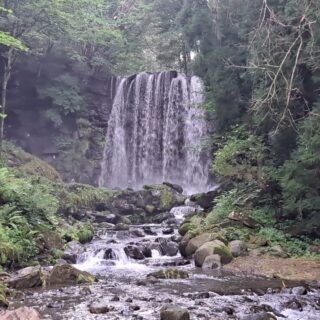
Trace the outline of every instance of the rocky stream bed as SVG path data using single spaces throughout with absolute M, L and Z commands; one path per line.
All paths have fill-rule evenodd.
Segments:
M 172 210 L 172 217 L 161 224 L 155 224 L 128 226 L 120 225 L 116 228 L 98 228 L 95 238 L 86 245 L 71 242 L 63 257 L 78 269 L 89 272 L 97 277 L 98 282 L 89 285 L 65 286 L 61 285 L 48 288 L 24 289 L 10 299 L 10 309 L 21 307 L 32 307 L 39 311 L 41 319 L 62 320 L 135 319 L 161 319 L 169 320 L 202 319 L 222 319 L 265 320 L 269 319 L 314 320 L 320 319 L 320 288 L 303 282 L 269 278 L 221 268 L 213 270 L 204 270 L 195 267 L 193 261 L 182 257 L 178 250 L 179 237 L 177 229 L 187 208 L 182 207 Z M 0 314 L 0 319 L 12 319 L 4 316 Z

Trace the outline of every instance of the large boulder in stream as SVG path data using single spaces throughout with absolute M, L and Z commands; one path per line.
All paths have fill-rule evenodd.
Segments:
M 40 266 L 36 266 L 38 267 L 28 267 L 20 270 L 13 274 L 9 280 L 8 279 L 7 284 L 10 288 L 19 289 L 41 287 L 43 283 L 43 275 L 42 270 Z
M 124 250 L 127 256 L 133 259 L 138 260 L 143 260 L 145 257 L 142 251 L 139 247 L 132 245 L 130 245 L 126 247 L 125 246 Z
M 189 311 L 185 308 L 179 307 L 181 306 L 171 305 L 167 305 L 162 308 L 160 312 L 160 319 L 163 320 L 190 320 L 190 318 Z
M 3 320 L 40 320 L 40 316 L 38 312 L 34 309 L 29 307 L 24 306 L 14 310 L 7 311 L 3 314 L 0 314 L 0 319 Z
M 87 283 L 92 283 L 97 282 L 97 281 L 96 277 L 89 273 L 84 271 L 79 270 L 74 267 L 70 265 L 55 265 L 48 276 L 46 280 L 46 285 L 52 286 L 57 285 L 73 285 Z
M 188 243 L 185 250 L 186 256 L 192 256 L 196 251 L 198 249 L 205 243 L 210 241 L 213 240 L 213 235 L 210 233 L 204 233 L 192 239 L 188 242 Z
M 202 267 L 203 264 L 207 256 L 208 256 L 216 254 L 220 256 L 221 258 L 221 262 L 222 264 L 226 264 L 232 261 L 233 258 L 231 253 L 228 247 L 222 242 L 218 240 L 214 240 L 206 243 L 201 246 L 195 253 L 194 260 L 195 258 L 195 265 L 198 267 Z

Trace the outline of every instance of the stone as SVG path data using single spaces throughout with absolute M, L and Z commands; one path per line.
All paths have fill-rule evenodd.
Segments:
M 77 241 L 72 241 L 67 244 L 67 247 L 63 254 L 62 259 L 66 260 L 67 262 L 71 264 L 75 264 L 77 261 L 77 256 L 84 250 L 82 245 Z
M 138 229 L 133 229 L 135 230 L 131 230 L 130 233 L 131 236 L 139 238 L 145 237 L 145 235 L 142 230 Z
M 292 294 L 297 295 L 306 295 L 307 293 L 307 289 L 305 287 L 301 286 L 297 287 L 292 288 Z
M 116 214 L 110 213 L 109 211 L 106 211 L 102 212 L 94 212 L 91 214 L 90 214 L 94 219 L 95 222 L 100 223 L 105 222 L 114 224 L 117 222 L 118 218 Z
M 187 256 L 192 256 L 192 254 L 194 254 L 198 248 L 200 248 L 203 244 L 212 240 L 213 240 L 212 235 L 211 233 L 204 233 L 200 235 L 194 238 L 193 238 L 189 241 L 185 250 Z
M 228 247 L 222 242 L 218 240 L 214 240 L 206 243 L 201 246 L 195 253 L 195 265 L 198 267 L 202 267 L 203 264 L 207 256 L 213 255 L 214 254 L 218 254 L 221 258 L 221 262 L 222 264 L 226 264 L 232 261 L 233 258 L 231 253 Z
M 221 190 L 219 189 L 215 189 L 217 190 L 210 191 L 206 193 L 199 193 L 191 196 L 190 199 L 190 200 L 194 202 L 204 209 L 207 210 L 211 209 L 214 205 L 214 201 L 216 197 L 220 194 Z
M 37 267 L 28 267 L 20 270 L 16 273 L 6 282 L 7 284 L 10 288 L 19 289 L 41 287 L 43 283 L 43 278 L 41 269 L 38 265 Z
M 114 260 L 116 259 L 116 255 L 114 251 L 112 250 L 114 249 L 109 248 L 107 249 L 106 250 L 103 257 L 106 260 Z
M 109 301 L 106 299 L 101 299 L 101 300 L 94 302 L 90 305 L 89 309 L 91 313 L 96 314 L 104 314 L 114 309 L 110 306 L 109 305 Z
M 189 233 L 188 233 L 184 235 L 179 244 L 179 250 L 180 254 L 184 257 L 187 257 L 186 249 L 189 242 L 192 238 L 191 234 Z
M 169 305 L 162 307 L 162 308 L 160 312 L 160 319 L 163 320 L 190 320 L 190 315 L 188 310 L 184 308 L 174 305 Z
M 165 235 L 173 234 L 174 233 L 174 229 L 171 227 L 168 228 L 164 229 L 163 228 L 162 233 Z
M 40 320 L 40 316 L 38 312 L 33 308 L 27 307 L 24 306 L 14 310 L 7 311 L 3 314 L 0 317 L 1 320 Z
M 276 257 L 287 258 L 288 256 L 288 255 L 283 249 L 280 245 L 275 245 L 271 247 L 268 251 L 269 254 Z
M 165 185 L 171 188 L 181 194 L 183 193 L 183 188 L 180 186 L 176 184 L 174 184 L 167 182 L 163 182 L 163 185 Z
M 264 255 L 267 251 L 267 249 L 263 247 L 259 248 L 257 248 L 250 251 L 249 254 L 250 256 L 254 256 L 255 257 Z
M 127 256 L 133 259 L 138 260 L 143 260 L 145 257 L 141 250 L 136 246 L 130 245 L 126 247 L 125 246 L 124 250 Z
M 246 255 L 247 251 L 247 246 L 244 241 L 238 240 L 234 240 L 229 243 L 228 246 L 233 256 L 233 257 L 237 257 Z
M 166 242 L 160 245 L 162 251 L 164 255 L 171 256 L 176 256 L 179 250 L 179 247 L 177 243 L 170 241 L 168 242 Z
M 145 234 L 150 235 L 157 235 L 157 234 L 156 232 L 152 230 L 150 226 L 145 226 L 144 225 L 143 230 L 145 233 Z
M 186 235 L 188 232 L 190 228 L 191 224 L 188 222 L 183 223 L 180 227 L 179 226 L 178 232 L 182 237 Z
M 164 269 L 154 272 L 150 273 L 147 277 L 149 278 L 152 277 L 158 279 L 185 279 L 189 277 L 188 273 L 182 270 L 174 269 Z
M 320 252 L 320 245 L 312 245 L 308 246 L 307 250 L 312 254 L 318 254 L 319 256 Z
M 57 265 L 53 267 L 53 268 L 50 272 L 46 281 L 46 284 L 50 286 L 59 285 L 73 285 L 87 283 L 92 283 L 97 282 L 97 281 L 96 277 L 89 273 L 84 271 L 81 271 L 70 265 Z
M 221 263 L 221 259 L 220 255 L 214 254 L 206 257 L 202 265 L 202 269 L 206 270 L 215 269 L 221 268 L 222 264 Z
M 119 223 L 115 225 L 114 230 L 117 231 L 128 231 L 129 229 L 129 225 L 123 223 Z
M 141 248 L 142 254 L 143 252 L 144 257 L 149 258 L 153 257 L 152 256 L 152 251 L 149 247 L 145 246 Z
M 277 320 L 277 318 L 273 315 L 270 313 L 265 312 L 261 313 L 249 315 L 246 315 L 241 317 L 240 320 Z

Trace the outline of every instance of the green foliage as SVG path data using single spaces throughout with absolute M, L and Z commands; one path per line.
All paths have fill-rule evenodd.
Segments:
M 237 138 L 233 137 L 229 138 L 224 146 L 216 152 L 213 167 L 213 172 L 223 177 L 232 179 L 239 182 L 249 182 L 247 183 L 257 182 L 261 185 L 265 184 L 267 179 L 266 174 L 267 174 L 265 166 L 267 148 L 264 145 L 259 137 L 252 135 L 248 135 L 250 136 Z
M 304 214 L 320 210 L 320 192 L 319 188 L 320 182 L 320 177 L 319 173 L 320 167 L 320 122 L 318 116 L 310 116 L 301 124 L 301 132 L 298 141 L 298 148 L 293 152 L 290 160 L 286 161 L 284 165 L 281 169 L 279 178 L 283 191 L 284 203 L 284 207 L 287 213 Z M 320 113 L 320 103 L 314 111 L 316 113 Z
M 276 215 L 273 208 L 269 207 L 257 207 L 252 209 L 251 209 L 248 214 L 248 216 L 258 223 L 263 226 L 274 226 L 276 223 Z
M 102 202 L 110 196 L 110 192 L 106 189 L 98 189 L 88 185 L 74 183 L 72 184 L 67 184 L 64 189 L 60 192 L 59 196 L 60 200 L 60 209 L 64 210 L 68 210 L 78 208 L 85 208 L 83 207 L 92 208 L 96 203 Z
M 94 231 L 91 225 L 85 224 L 84 224 L 80 226 L 77 231 L 77 237 L 79 242 L 83 244 L 90 242 L 93 238 L 94 234 Z
M 28 51 L 28 48 L 19 40 L 6 33 L 2 31 L 0 31 L 0 45 L 2 45 L 16 49 L 22 51 Z
M 224 221 L 228 219 L 228 215 L 234 210 L 239 196 L 237 190 L 232 190 L 230 191 L 225 193 L 221 195 L 215 199 L 215 205 L 213 209 L 208 215 L 205 222 L 208 227 Z

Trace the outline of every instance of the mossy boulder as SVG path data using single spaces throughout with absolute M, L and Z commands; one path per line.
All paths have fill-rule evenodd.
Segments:
M 180 254 L 184 257 L 187 257 L 186 249 L 189 242 L 192 238 L 192 236 L 189 232 L 185 234 L 181 240 L 179 244 L 179 250 Z
M 165 269 L 155 272 L 149 274 L 148 277 L 153 277 L 159 279 L 185 279 L 189 277 L 188 273 L 182 270 L 174 269 Z
M 64 264 L 66 265 L 58 265 L 54 266 L 47 278 L 45 284 L 49 286 L 60 285 L 73 285 L 87 283 L 92 283 L 97 282 L 97 281 L 96 277 L 89 273 L 84 271 L 81 271 L 70 265 Z
M 221 262 L 222 264 L 226 264 L 232 261 L 233 258 L 231 253 L 228 247 L 222 242 L 218 240 L 214 240 L 203 244 L 195 253 L 195 265 L 198 267 L 202 267 L 203 264 L 207 256 L 213 255 L 216 254 L 220 256 L 221 258 Z
M 35 267 L 29 267 L 22 269 L 18 271 L 14 274 L 12 276 L 7 282 L 8 287 L 15 289 L 22 289 L 40 287 L 43 285 L 44 279 L 43 271 L 39 266 Z
M 204 233 L 197 236 L 189 241 L 185 250 L 187 256 L 192 256 L 196 251 L 199 248 L 205 243 L 210 241 L 214 239 L 212 234 L 210 233 Z
M 183 223 L 180 227 L 178 231 L 181 236 L 185 236 L 186 233 L 187 235 L 187 233 L 191 228 L 191 223 L 189 222 L 185 222 L 187 223 Z
M 203 208 L 203 209 L 208 210 L 212 208 L 213 208 L 215 199 L 221 192 L 220 188 L 206 193 L 199 193 L 191 196 L 190 199 L 190 200 L 194 202 Z

